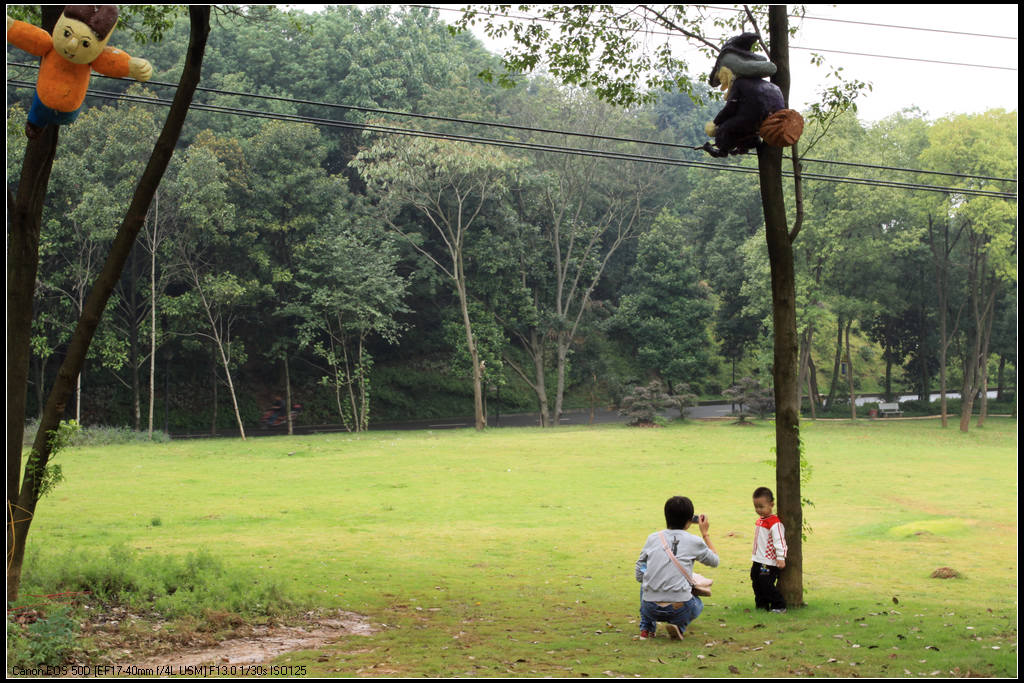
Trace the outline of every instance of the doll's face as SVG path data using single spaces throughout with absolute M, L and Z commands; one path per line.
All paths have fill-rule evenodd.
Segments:
M 88 64 L 95 60 L 103 51 L 106 46 L 107 39 L 98 38 L 91 28 L 82 22 L 61 15 L 52 33 L 54 47 L 59 54 L 70 62 L 77 64 Z

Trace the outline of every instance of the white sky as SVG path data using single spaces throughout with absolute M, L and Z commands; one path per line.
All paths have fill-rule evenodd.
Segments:
M 870 82 L 874 89 L 858 101 L 859 117 L 870 122 L 915 105 L 933 119 L 953 113 L 975 113 L 994 108 L 1016 110 L 1018 97 L 1018 8 L 1016 4 L 986 5 L 944 4 L 834 5 L 807 5 L 807 16 L 899 26 L 1014 37 L 1007 39 L 806 19 L 799 23 L 800 31 L 791 41 L 791 106 L 800 110 L 818 99 L 830 69 L 810 64 L 810 50 L 796 49 L 802 47 L 1001 67 L 996 69 L 827 53 L 822 53 L 828 66 L 843 67 L 844 77 Z M 684 54 L 698 77 L 704 79 L 711 64 L 687 47 Z M 477 32 L 478 37 L 493 51 L 500 54 L 503 46 Z M 458 12 L 440 11 L 441 20 L 453 23 Z M 291 6 L 317 12 L 323 5 Z M 448 4 L 455 10 L 463 5 Z

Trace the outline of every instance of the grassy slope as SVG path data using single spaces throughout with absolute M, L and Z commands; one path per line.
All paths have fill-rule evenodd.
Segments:
M 813 473 L 805 494 L 816 504 L 805 512 L 813 530 L 804 548 L 807 608 L 784 615 L 755 614 L 748 576 L 753 519 L 749 493 L 758 485 L 774 486 L 771 425 L 686 424 L 658 430 L 621 427 L 389 433 L 178 442 L 68 451 L 60 456 L 67 480 L 39 506 L 29 553 L 86 547 L 102 551 L 119 541 L 153 553 L 179 554 L 205 547 L 229 565 L 262 569 L 319 605 L 363 611 L 384 628 L 370 639 L 353 636 L 328 649 L 325 663 L 311 653 L 287 657 L 323 674 L 375 673 L 397 675 L 644 675 L 898 675 L 943 672 L 1013 675 L 1016 665 L 1016 423 L 997 419 L 965 436 L 932 422 L 804 423 L 803 434 Z M 716 579 L 714 595 L 682 645 L 663 639 L 635 641 L 638 592 L 632 565 L 647 533 L 663 527 L 662 502 L 672 494 L 688 495 L 709 518 L 723 566 L 704 572 Z M 965 578 L 939 581 L 928 577 L 939 566 L 955 567 Z

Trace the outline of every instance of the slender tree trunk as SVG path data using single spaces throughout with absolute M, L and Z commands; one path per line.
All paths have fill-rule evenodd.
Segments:
M 240 436 L 243 441 L 246 439 L 244 427 L 241 416 L 230 368 L 229 360 L 226 354 L 226 347 L 230 342 L 226 340 L 217 340 L 217 347 L 225 372 L 228 387 L 237 424 L 240 432 Z
M 1004 398 L 1004 387 L 1005 373 L 1006 359 L 1005 355 L 1001 354 L 999 356 L 999 362 L 997 376 L 996 400 L 1001 402 Z
M 856 398 L 852 348 L 850 342 L 850 336 L 853 320 L 852 316 L 847 322 L 845 333 L 845 337 L 847 361 L 847 370 L 851 416 L 851 420 L 856 420 Z
M 893 363 L 890 357 L 886 357 L 886 364 L 884 386 L 884 394 L 887 401 L 891 401 L 894 397 L 892 391 L 892 371 Z
M 795 607 L 804 605 L 802 576 L 803 560 L 802 552 L 801 443 L 799 428 L 798 339 L 796 313 L 795 273 L 791 234 L 788 227 L 782 181 L 782 150 L 763 145 L 758 151 L 759 180 L 766 227 L 766 239 L 771 269 L 772 309 L 774 333 L 773 375 L 776 412 L 776 481 L 779 517 L 784 519 L 788 549 L 785 569 L 780 576 L 779 587 L 788 605 Z M 769 7 L 770 59 L 778 69 L 772 80 L 782 91 L 787 102 L 789 93 L 789 58 L 787 6 L 774 5 Z
M 7 209 L 9 226 L 7 248 L 7 296 L 6 301 L 7 347 L 6 352 L 7 374 L 7 544 L 8 558 L 12 558 L 12 549 L 16 550 L 15 536 L 20 536 L 18 525 L 29 525 L 23 513 L 16 513 L 22 469 L 22 458 L 31 348 L 34 291 L 38 272 L 41 216 L 58 140 L 58 126 L 47 126 L 40 136 L 27 142 L 16 197 L 8 188 Z M 62 11 L 62 7 L 42 5 L 42 29 L 51 32 Z M 9 560 L 8 577 L 8 600 L 16 599 L 20 576 L 20 560 L 16 566 Z M 40 397 L 44 395 L 44 384 L 36 388 Z
M 456 269 L 457 277 L 456 286 L 465 330 L 466 338 L 472 369 L 474 400 L 474 411 L 475 429 L 480 430 L 487 428 L 484 416 L 482 382 L 482 373 L 479 356 L 474 337 L 468 309 L 468 296 L 461 257 L 457 261 Z
M 834 363 L 829 393 L 827 400 L 827 406 L 830 410 L 834 404 L 838 391 L 838 387 L 843 348 L 843 339 L 844 319 L 841 313 L 837 322 L 837 335 L 834 358 Z
M 533 356 L 535 380 L 535 391 L 537 395 L 541 427 L 550 427 L 550 414 L 546 386 L 546 370 L 544 360 L 544 350 L 542 336 L 535 328 L 531 333 L 531 343 L 534 349 Z
M 818 390 L 816 378 L 816 371 L 812 356 L 809 352 L 808 357 L 808 369 L 807 382 L 809 397 L 811 416 L 811 420 L 816 420 L 816 414 L 818 407 Z
M 171 158 L 201 73 L 202 60 L 209 28 L 209 6 L 191 6 L 189 10 L 191 21 L 190 41 L 180 82 L 164 127 L 158 139 L 149 162 L 138 184 L 130 206 L 111 246 L 107 260 L 91 291 L 49 395 L 32 448 L 31 466 L 26 467 L 16 504 L 8 507 L 11 519 L 8 546 L 7 601 L 17 600 L 27 539 L 39 496 L 39 474 L 45 470 L 51 455 L 50 435 L 57 429 L 103 311 L 119 278 L 157 187 Z M 56 135 L 50 126 L 36 142 L 50 140 L 55 143 Z M 27 176 L 24 168 L 21 182 L 38 182 L 39 176 Z M 16 389 L 24 411 L 25 384 Z M 29 314 L 27 328 L 21 333 L 30 334 L 32 320 Z M 43 184 L 34 189 L 45 195 L 45 176 Z M 41 213 L 42 196 L 37 206 Z
M 157 307 L 156 284 L 156 267 L 157 233 L 159 222 L 159 192 L 154 197 L 153 226 L 153 237 L 150 254 L 150 345 L 148 422 L 147 431 L 149 440 L 153 439 L 155 399 L 155 371 L 157 344 Z
M 556 350 L 556 390 L 554 411 L 552 417 L 551 426 L 559 426 L 563 409 L 566 367 L 571 339 L 565 339 L 563 333 L 559 333 Z
M 216 436 L 217 432 L 217 421 L 219 401 L 218 396 L 219 380 L 217 376 L 217 359 L 211 354 L 212 367 L 211 365 L 212 391 L 212 414 L 210 432 L 212 436 Z
M 982 427 L 987 419 L 988 403 L 988 382 L 989 378 L 988 367 L 988 351 L 994 315 L 990 315 L 986 327 L 984 341 L 983 339 L 980 361 L 981 382 L 980 397 L 980 407 L 979 416 L 975 426 Z
M 285 351 L 283 358 L 285 385 L 286 401 L 285 408 L 287 419 L 287 429 L 288 435 L 293 435 L 292 403 L 288 355 Z

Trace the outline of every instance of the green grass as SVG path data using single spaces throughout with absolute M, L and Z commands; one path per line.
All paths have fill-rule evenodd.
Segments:
M 813 474 L 804 492 L 815 504 L 804 511 L 813 530 L 803 548 L 807 607 L 782 615 L 755 613 L 748 576 L 754 515 L 749 498 L 756 485 L 775 486 L 770 459 L 775 434 L 770 424 L 685 423 L 662 429 L 633 429 L 622 426 L 441 432 L 396 432 L 118 445 L 73 449 L 59 455 L 66 480 L 39 505 L 29 540 L 26 586 L 34 570 L 81 549 L 100 554 L 121 543 L 147 554 L 183 557 L 201 549 L 241 575 L 257 574 L 299 603 L 366 613 L 380 630 L 372 636 L 350 636 L 318 652 L 296 653 L 279 658 L 322 675 L 461 676 L 748 676 L 825 675 L 829 676 L 1014 675 L 1016 671 L 1016 422 L 995 418 L 966 435 L 933 421 L 804 422 L 802 433 Z M 708 518 L 723 565 L 703 573 L 716 579 L 714 594 L 683 642 L 635 640 L 639 589 L 632 566 L 647 534 L 663 526 L 662 505 L 673 494 L 688 495 Z M 930 572 L 947 565 L 963 578 L 931 579 Z

